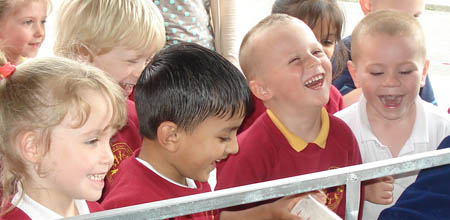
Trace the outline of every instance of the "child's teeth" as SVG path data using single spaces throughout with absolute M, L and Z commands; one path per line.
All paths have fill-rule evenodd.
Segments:
M 88 175 L 88 178 L 92 179 L 90 180 L 98 181 L 102 181 L 104 179 L 105 175 L 106 174 L 91 174 L 93 175 Z

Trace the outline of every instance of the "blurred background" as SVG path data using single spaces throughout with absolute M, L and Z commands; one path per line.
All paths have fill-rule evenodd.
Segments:
M 425 31 L 428 52 L 428 56 L 431 62 L 430 64 L 429 75 L 439 107 L 447 111 L 450 106 L 450 0 L 425 0 L 426 9 L 419 19 Z M 246 32 L 259 21 L 270 13 L 274 0 L 241 0 L 239 10 L 242 15 L 239 28 L 240 38 L 242 39 Z M 350 35 L 354 27 L 363 16 L 361 9 L 357 0 L 339 0 L 339 4 L 345 13 L 346 21 L 344 36 Z M 60 0 L 53 0 L 53 9 L 47 21 L 47 37 L 39 52 L 38 56 L 47 56 L 52 55 L 52 46 L 54 41 L 55 31 L 55 22 L 54 18 L 60 4 Z

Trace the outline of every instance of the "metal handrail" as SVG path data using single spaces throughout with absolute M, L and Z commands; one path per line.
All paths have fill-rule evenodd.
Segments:
M 73 220 L 90 219 L 95 220 L 100 219 L 104 220 L 115 219 L 135 220 L 144 219 L 164 219 L 217 209 L 291 195 L 346 184 L 346 220 L 357 220 L 360 196 L 360 182 L 389 175 L 393 175 L 443 165 L 450 164 L 450 148 L 438 150 L 411 155 L 380 161 L 303 175 L 270 181 L 195 195 L 148 203 L 115 209 L 67 218 Z

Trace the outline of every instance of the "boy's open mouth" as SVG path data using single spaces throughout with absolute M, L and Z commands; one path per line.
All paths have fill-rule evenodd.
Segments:
M 323 73 L 314 76 L 308 79 L 303 85 L 310 89 L 317 89 L 322 87 L 324 80 L 324 75 Z
M 379 96 L 380 101 L 387 107 L 391 108 L 396 107 L 397 107 L 401 104 L 403 97 L 402 95 L 383 95 Z

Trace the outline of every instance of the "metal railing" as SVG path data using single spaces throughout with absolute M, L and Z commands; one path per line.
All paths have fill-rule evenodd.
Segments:
M 367 180 L 385 176 L 399 174 L 446 164 L 450 164 L 450 148 L 417 154 L 380 161 L 309 174 L 270 181 L 238 187 L 206 193 L 172 199 L 138 205 L 109 210 L 90 214 L 67 218 L 73 220 L 90 219 L 95 220 L 100 219 L 104 220 L 115 219 L 137 220 L 140 219 L 165 219 L 195 213 L 249 203 L 327 188 L 346 184 L 346 220 L 356 220 L 358 215 L 359 202 L 360 198 L 360 182 Z

